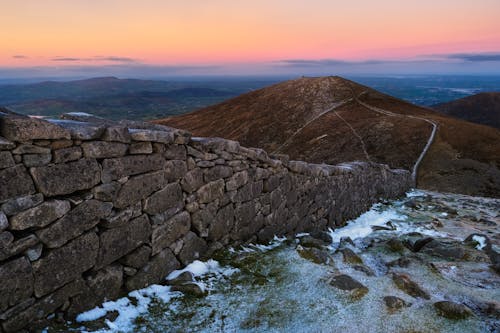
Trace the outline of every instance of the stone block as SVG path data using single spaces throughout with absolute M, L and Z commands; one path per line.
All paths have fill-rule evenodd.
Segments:
M 110 126 L 106 128 L 102 137 L 102 140 L 107 141 L 112 141 L 126 143 L 130 143 L 131 141 L 131 137 L 127 127 L 121 126 Z
M 122 187 L 118 193 L 117 197 L 114 202 L 114 206 L 117 208 L 123 208 L 144 199 L 167 185 L 166 171 L 158 171 L 150 173 L 136 176 L 129 179 Z
M 225 185 L 224 180 L 220 179 L 221 180 L 214 181 L 207 184 L 203 186 L 199 189 L 197 190 L 197 194 L 200 203 L 208 203 L 214 201 L 214 200 L 222 198 L 224 194 L 224 189 Z
M 226 236 L 230 234 L 234 224 L 235 213 L 234 211 L 233 204 L 229 204 L 224 207 L 220 209 L 217 213 L 215 218 L 210 224 L 208 232 L 208 240 L 213 241 L 218 241 L 222 239 Z
M 44 120 L 15 114 L 7 114 L 0 112 L 0 135 L 9 140 L 20 142 L 25 142 L 33 140 L 42 139 L 50 140 L 53 139 L 70 139 L 70 132 L 61 127 Z
M 34 167 L 46 165 L 50 163 L 52 159 L 52 154 L 48 153 L 50 154 L 24 154 L 23 157 L 23 162 L 26 167 Z
M 164 157 L 168 159 L 175 160 L 186 160 L 187 158 L 187 154 L 186 149 L 184 145 L 179 145 L 173 144 L 167 146 L 164 152 Z
M 174 143 L 174 139 L 175 139 L 173 131 L 162 131 L 143 129 L 129 129 L 129 132 L 133 141 L 142 141 L 157 142 L 161 143 L 168 144 Z
M 132 143 L 129 148 L 129 153 L 132 154 L 150 154 L 153 152 L 153 148 L 151 142 L 134 142 L 136 143 Z
M 3 261 L 9 258 L 17 255 L 22 253 L 31 247 L 32 247 L 39 243 L 39 241 L 35 235 L 30 235 L 14 241 L 4 248 L 0 248 L 0 261 Z M 0 235 L 6 234 L 5 232 Z
M 258 197 L 262 192 L 263 188 L 263 182 L 261 179 L 260 181 L 247 183 L 247 184 L 237 190 L 237 192 L 234 198 L 235 203 L 236 202 L 243 202 L 251 200 Z
M 4 311 L 8 308 L 17 304 L 25 300 L 31 296 L 33 292 L 33 281 L 32 268 L 30 262 L 25 258 L 23 257 L 1 264 L 0 265 L 0 312 Z
M 69 201 L 63 200 L 54 200 L 50 201 L 47 201 L 37 206 L 17 214 L 10 219 L 11 229 L 14 230 L 23 230 L 34 227 L 40 228 L 46 226 L 64 215 L 70 210 L 70 205 Z
M 207 182 L 214 181 L 220 179 L 231 177 L 233 174 L 233 169 L 230 167 L 222 165 L 217 165 L 212 168 L 208 169 L 206 169 L 204 175 L 206 183 Z
M 0 233 L 9 227 L 9 223 L 7 217 L 3 211 L 0 211 Z
M 180 179 L 186 175 L 187 171 L 187 164 L 185 161 L 177 160 L 168 160 L 165 165 L 165 170 L 167 174 L 167 178 L 169 182 L 175 181 Z
M 53 151 L 53 159 L 54 163 L 63 163 L 77 160 L 81 158 L 82 156 L 82 151 L 80 147 L 74 146 L 76 147 L 71 147 L 59 149 Z
M 70 194 L 76 191 L 88 189 L 92 188 L 100 182 L 101 176 L 100 166 L 95 159 L 82 159 L 77 161 L 64 164 L 58 164 L 32 168 L 30 170 L 38 189 L 46 196 L 52 196 Z
M 183 195 L 181 187 L 178 183 L 170 183 L 160 190 L 154 193 L 144 201 L 144 206 L 143 211 L 151 215 L 157 214 L 176 206 L 183 205 Z
M 18 146 L 13 150 L 12 149 L 12 153 L 16 155 L 23 154 L 50 154 L 51 152 L 50 148 L 42 147 L 37 145 L 29 144 L 22 144 Z
M 202 209 L 199 210 L 192 214 L 192 224 L 195 230 L 200 237 L 208 237 L 208 229 L 210 225 L 215 218 L 217 210 L 217 206 L 214 201 Z
M 80 277 L 82 273 L 92 268 L 95 264 L 99 248 L 99 238 L 94 232 L 90 232 L 71 241 L 62 247 L 51 251 L 44 257 L 32 263 L 35 282 L 34 285 L 35 296 L 40 297 L 54 291 L 65 284 Z
M 202 186 L 204 185 L 203 175 L 203 171 L 199 168 L 196 168 L 186 173 L 181 181 L 181 185 L 184 191 L 191 193 L 197 190 Z
M 115 261 L 129 253 L 144 243 L 148 242 L 151 232 L 151 227 L 147 215 L 143 215 L 130 221 L 122 226 L 104 231 L 100 235 L 100 245 L 97 266 L 98 268 L 103 267 Z
M 39 238 L 47 247 L 52 248 L 60 247 L 67 242 L 89 230 L 99 223 L 100 219 L 104 218 L 110 215 L 113 207 L 111 203 L 98 201 L 99 200 L 87 200 L 77 206 L 66 214 L 66 215 L 42 230 L 37 231 L 36 233 Z
M 120 157 L 125 155 L 128 149 L 128 145 L 123 143 L 118 142 L 98 141 L 93 141 L 89 142 L 84 142 L 81 146 L 83 150 L 83 153 L 86 158 L 107 158 Z
M 35 192 L 33 181 L 26 170 L 25 166 L 17 165 L 12 167 L 0 170 L 0 202 L 6 201 L 6 200 L 17 197 L 32 194 Z
M 141 202 L 137 202 L 137 203 L 124 209 L 114 212 L 108 217 L 103 220 L 100 225 L 106 228 L 114 228 L 122 226 L 133 218 L 139 217 L 142 213 L 142 206 Z
M 51 118 L 50 122 L 57 125 L 62 127 L 69 131 L 72 139 L 77 140 L 95 140 L 101 138 L 105 130 L 106 126 L 101 124 L 77 121 L 73 120 L 60 120 L 62 119 L 52 120 Z
M 176 269 L 180 268 L 180 264 L 170 249 L 165 249 L 152 258 L 147 264 L 138 271 L 136 275 L 128 278 L 126 282 L 126 287 L 129 291 L 141 289 L 152 284 L 159 283 L 164 280 L 167 275 Z
M 174 241 L 181 238 L 189 232 L 191 224 L 190 214 L 184 211 L 174 216 L 162 224 L 155 226 L 153 230 L 151 238 L 152 242 L 152 254 L 154 255 L 160 252 L 165 248 L 170 246 Z
M 94 188 L 92 191 L 95 199 L 103 201 L 111 202 L 115 200 L 117 194 L 122 185 L 117 182 L 110 182 L 112 183 L 108 183 L 100 185 Z
M 13 142 L 9 141 L 4 138 L 0 136 L 0 150 L 7 150 L 15 148 L 15 144 Z
M 248 183 L 248 172 L 245 170 L 236 173 L 228 179 L 226 183 L 226 187 L 227 191 L 237 190 L 239 188 Z
M 150 256 L 151 256 L 152 250 L 149 246 L 143 245 L 124 257 L 119 260 L 120 263 L 126 266 L 132 267 L 136 269 L 139 269 L 146 265 L 149 260 Z
M 156 171 L 164 169 L 166 165 L 165 159 L 159 154 L 153 154 L 151 155 L 147 155 L 127 156 L 119 158 L 106 159 L 102 162 L 103 170 L 102 178 L 103 182 L 108 182 L 125 177 L 153 171 Z
M 208 247 L 205 241 L 194 233 L 190 231 L 183 239 L 183 245 L 182 249 L 178 255 L 179 259 L 183 265 L 187 265 L 195 260 L 199 259 L 204 258 L 205 254 L 208 249 Z
M 7 151 L 0 151 L 0 169 L 2 169 L 14 166 L 15 164 L 14 160 L 12 156 L 11 152 Z

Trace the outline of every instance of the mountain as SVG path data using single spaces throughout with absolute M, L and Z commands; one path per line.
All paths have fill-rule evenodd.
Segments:
M 314 163 L 327 163 L 332 164 L 357 160 L 384 163 L 396 168 L 412 169 L 428 142 L 429 148 L 418 170 L 418 186 L 427 189 L 479 195 L 500 197 L 500 130 L 456 119 L 426 108 L 417 106 L 340 77 L 321 77 L 317 78 L 301 78 L 280 83 L 239 96 L 216 105 L 183 115 L 160 119 L 154 122 L 188 130 L 199 136 L 217 136 L 240 141 L 242 145 L 262 148 L 273 154 L 288 154 L 291 159 L 304 160 Z M 436 130 L 434 141 L 429 141 L 435 124 Z
M 466 120 L 472 122 L 490 126 L 500 129 L 500 92 L 485 92 L 448 102 L 437 104 L 432 106 L 433 109 L 451 116 Z
M 88 112 L 109 119 L 150 119 L 183 113 L 214 104 L 248 91 L 267 85 L 274 81 L 239 80 L 235 82 L 221 79 L 215 82 L 207 80 L 187 81 L 167 81 L 128 79 L 120 79 L 113 77 L 102 77 L 89 79 L 63 82 L 51 81 L 29 84 L 13 84 L 0 86 L 0 105 L 5 106 L 19 113 L 31 115 L 56 117 L 63 113 L 72 112 Z

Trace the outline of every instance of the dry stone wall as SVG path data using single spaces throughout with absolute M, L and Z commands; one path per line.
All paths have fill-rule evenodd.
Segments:
M 402 170 L 390 170 L 387 166 L 368 163 L 355 163 L 332 166 L 310 164 L 298 161 L 288 161 L 286 156 L 269 157 L 264 150 L 241 147 L 238 142 L 214 138 L 193 138 L 187 132 L 162 126 L 136 122 L 111 122 L 81 114 L 68 114 L 62 120 L 48 121 L 0 112 L 0 332 L 12 332 L 31 327 L 57 312 L 69 318 L 108 299 L 114 299 L 129 291 L 162 281 L 168 273 L 226 246 L 250 242 L 266 242 L 276 235 L 286 235 L 341 226 L 345 221 L 358 215 L 379 199 L 399 196 L 411 186 L 410 172 Z

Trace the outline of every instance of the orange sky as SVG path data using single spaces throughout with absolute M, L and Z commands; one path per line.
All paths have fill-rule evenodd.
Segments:
M 350 61 L 373 59 L 410 59 L 424 55 L 456 53 L 500 52 L 500 0 L 424 0 L 414 1 L 392 0 L 306 0 L 254 0 L 250 1 L 226 0 L 140 0 L 0 0 L 0 67 L 122 64 L 133 63 L 156 65 L 202 65 L 271 62 L 286 59 L 340 59 Z

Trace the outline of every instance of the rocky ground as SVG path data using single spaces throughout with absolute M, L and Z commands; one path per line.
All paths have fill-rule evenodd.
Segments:
M 184 270 L 170 275 L 163 285 L 136 292 L 117 302 L 111 302 L 79 317 L 80 323 L 54 323 L 48 332 L 79 331 L 199 332 L 333 332 L 500 332 L 500 200 L 427 192 L 412 192 L 403 200 L 379 204 L 344 228 L 329 232 L 297 235 L 295 239 L 277 239 L 269 245 L 250 245 L 222 253 L 211 261 L 204 263 L 198 262 Z

